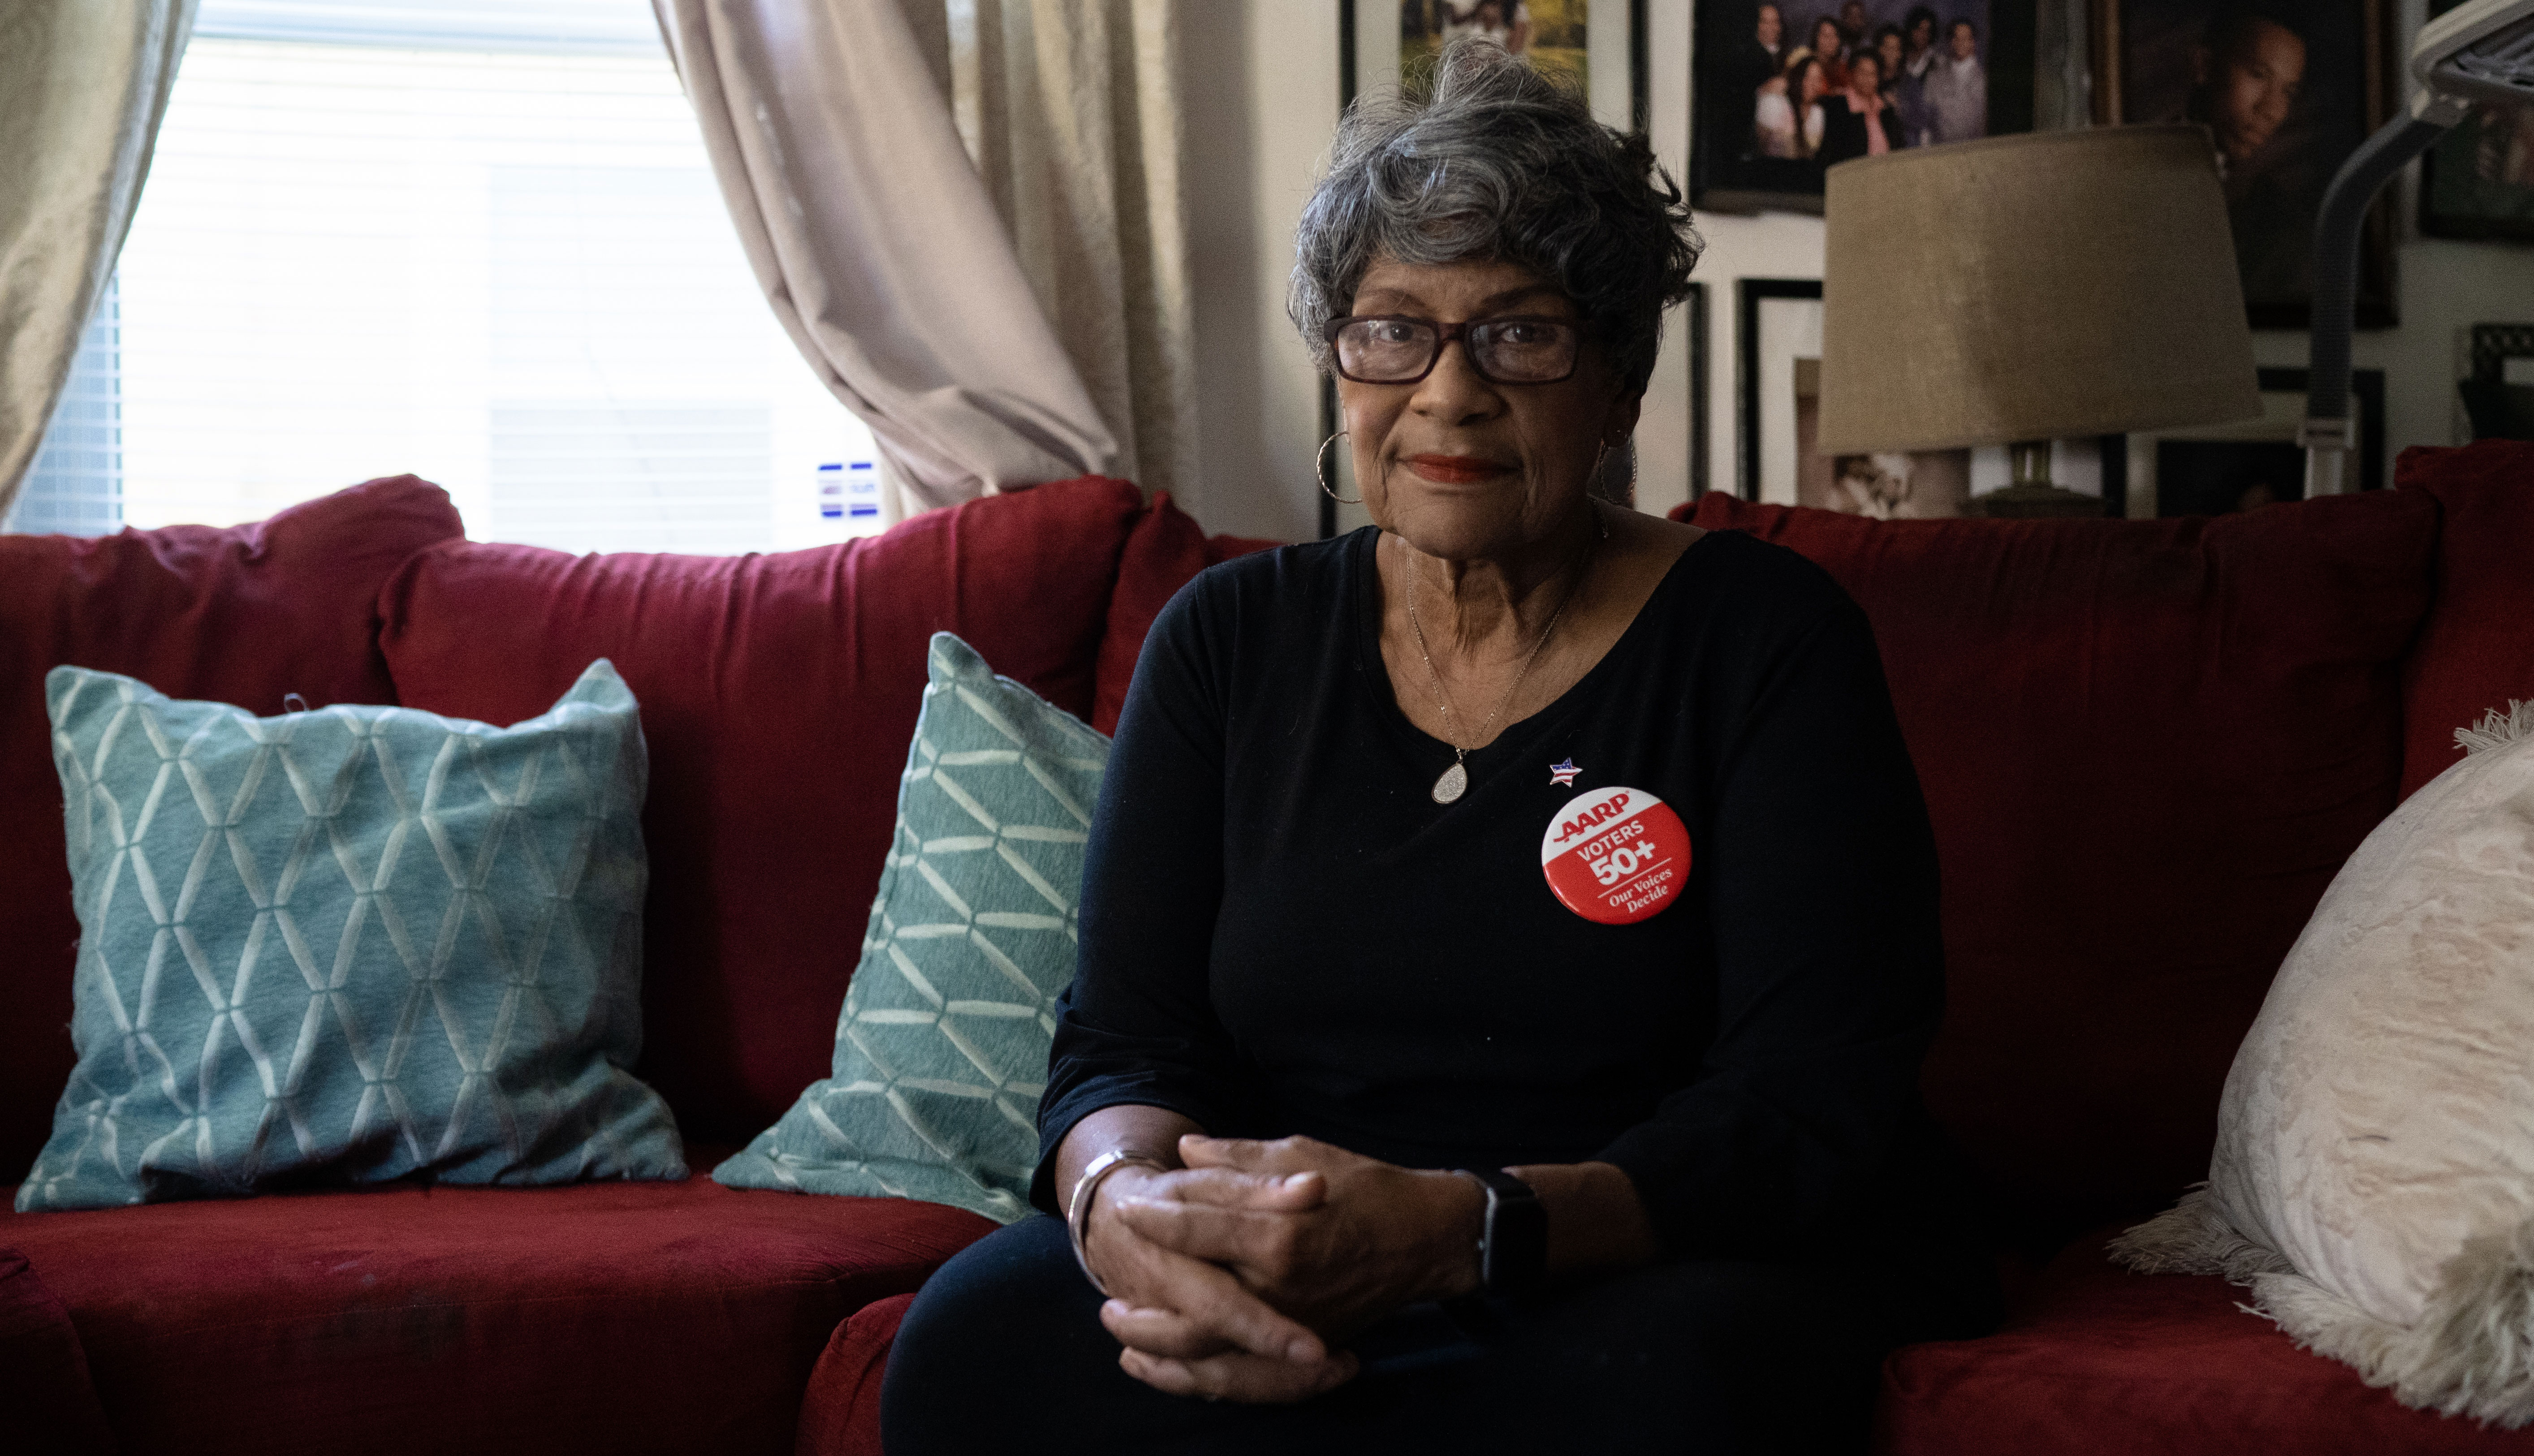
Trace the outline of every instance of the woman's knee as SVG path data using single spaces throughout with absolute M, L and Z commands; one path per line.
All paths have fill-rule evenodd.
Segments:
M 1075 1267 L 1060 1222 L 1037 1217 L 996 1232 L 955 1256 L 927 1282 L 906 1313 L 891 1348 L 882 1385 L 882 1422 L 891 1453 L 956 1448 L 960 1429 L 990 1429 L 1042 1399 L 1041 1385 L 1063 1378 L 1064 1352 L 1081 1344 L 1082 1326 L 1106 1339 L 1097 1321 L 1098 1298 Z

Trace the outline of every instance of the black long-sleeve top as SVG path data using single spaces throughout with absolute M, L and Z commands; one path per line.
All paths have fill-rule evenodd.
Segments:
M 1407 1167 L 1491 1167 L 1601 1160 L 1625 1171 L 1673 1254 L 1759 1256 L 1891 1233 L 1938 1152 L 1915 1083 L 1943 1002 L 1936 855 L 1866 618 L 1827 576 L 1795 554 L 1737 533 L 1709 533 L 1683 554 L 1607 655 L 1560 698 L 1469 757 L 1470 790 L 1448 807 L 1428 795 L 1453 753 L 1401 714 L 1379 652 L 1374 530 L 1216 566 L 1173 599 L 1147 638 L 1124 708 L 1087 848 L 1077 978 L 1058 1005 L 1034 1199 L 1052 1211 L 1055 1150 L 1082 1116 L 1120 1103 L 1173 1109 L 1219 1136 L 1310 1136 Z M 1656 794 L 1676 812 L 1693 841 L 1690 873 L 1668 910 L 1632 925 L 1594 924 L 1558 903 L 1540 869 L 1542 831 L 1577 794 L 1618 785 Z

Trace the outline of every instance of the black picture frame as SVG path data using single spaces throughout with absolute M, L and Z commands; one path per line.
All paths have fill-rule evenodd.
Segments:
M 1820 279 L 1745 277 L 1736 280 L 1735 348 L 1736 461 L 1735 493 L 1742 499 L 1755 502 L 1759 500 L 1762 447 L 1760 428 L 1761 404 L 1760 313 L 1765 300 L 1820 300 L 1824 294 Z
M 1691 281 L 1684 306 L 1684 324 L 1689 335 L 1689 465 L 1688 500 L 1693 504 L 1711 488 L 1712 432 L 1711 427 L 1711 307 L 1709 286 L 1703 281 Z
M 2260 368 L 2257 381 L 2262 395 L 2277 397 L 2277 407 L 2266 408 L 2262 418 L 2238 425 L 2194 429 L 2170 435 L 2146 431 L 2130 438 L 2146 493 L 2138 498 L 2142 517 L 2164 518 L 2225 512 L 2194 509 L 2188 486 L 2178 495 L 2165 473 L 2177 457 L 2197 455 L 2206 468 L 2239 471 L 2254 463 L 2257 455 L 2268 456 L 2274 470 L 2291 475 L 2298 482 L 2292 499 L 2303 498 L 2304 452 L 2295 444 L 2295 431 L 2310 385 L 2308 371 L 2301 368 Z M 2354 464 L 2355 488 L 2361 492 L 2385 489 L 2388 461 L 2385 432 L 2386 375 L 2383 369 L 2354 369 L 2350 383 L 2359 441 Z
M 2474 324 L 2469 334 L 2470 371 L 2457 387 L 2474 439 L 2534 439 L 2534 387 L 2507 381 L 2505 364 L 2512 359 L 2534 359 L 2534 324 Z
M 2425 236 L 2472 241 L 2534 242 L 2534 178 L 2521 183 L 2504 180 L 2509 169 L 2534 165 L 2534 106 L 2520 107 L 2479 107 L 2423 154 L 2419 193 L 2419 226 Z M 2454 8 L 2462 0 L 2428 0 L 2428 16 L 2433 19 Z M 2495 164 L 2504 175 L 2498 179 L 2485 175 Z
M 2294 110 L 2272 125 L 2269 144 L 2224 170 L 2250 323 L 2256 329 L 2303 330 L 2311 327 L 2312 212 L 2319 208 L 2323 189 L 2347 156 L 2390 118 L 2396 105 L 2391 0 L 2347 0 L 2311 6 L 2308 33 L 2292 31 L 2300 66 L 2312 62 Z M 2206 35 L 2208 24 L 2227 11 L 2225 0 L 2089 0 L 2093 120 L 2105 126 L 2194 119 L 2206 101 L 2192 86 L 2193 51 Z M 2390 189 L 2372 206 L 2363 230 L 2356 325 L 2367 330 L 2397 327 L 2394 204 Z
M 1823 210 L 1823 167 L 1819 162 L 1747 155 L 1743 144 L 1751 132 L 1747 78 L 1724 73 L 1741 71 L 1734 46 L 1749 41 L 1761 0 L 1693 0 L 1690 90 L 1693 101 L 1690 187 L 1694 208 L 1732 214 L 1779 211 L 1819 215 Z M 1988 0 L 1983 54 L 1988 90 L 1986 136 L 2030 132 L 2034 120 L 2037 6 L 2034 0 Z M 1868 0 L 1869 21 L 1888 11 L 1902 17 L 1916 0 Z M 1817 0 L 1808 6 L 1782 5 L 1808 23 L 1820 12 L 1837 13 L 1837 0 Z M 1788 37 L 1782 49 L 1789 53 L 1798 42 Z

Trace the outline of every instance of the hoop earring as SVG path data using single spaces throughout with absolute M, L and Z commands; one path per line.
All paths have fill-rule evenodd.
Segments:
M 1342 430 L 1329 437 L 1315 453 L 1315 472 L 1321 489 L 1330 499 L 1342 505 L 1361 505 L 1361 495 L 1351 500 L 1337 495 L 1330 486 L 1325 467 L 1325 458 L 1328 447 L 1338 439 L 1348 437 L 1351 432 Z

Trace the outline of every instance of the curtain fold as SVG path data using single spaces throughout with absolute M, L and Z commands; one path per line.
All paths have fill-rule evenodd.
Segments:
M 1192 314 L 1179 162 L 1183 141 L 1175 0 L 905 0 L 917 12 L 945 7 L 952 109 L 961 138 L 1010 233 L 1021 268 L 1103 417 L 1120 440 L 1125 469 L 1146 488 L 1187 491 L 1198 471 Z
M 891 518 L 1008 488 L 1089 473 L 1125 474 L 1131 463 L 1053 332 L 961 141 L 927 56 L 897 0 L 652 0 L 664 36 L 694 105 L 728 208 L 771 308 L 823 384 L 870 425 L 883 455 L 884 512 Z
M 0 0 L 0 516 L 12 506 L 50 421 L 80 338 L 103 291 L 130 223 L 195 14 L 194 0 Z

